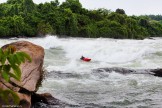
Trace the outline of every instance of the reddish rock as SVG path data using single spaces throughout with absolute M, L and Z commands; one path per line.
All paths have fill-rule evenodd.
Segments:
M 15 47 L 16 49 L 16 51 L 21 51 L 25 52 L 31 56 L 32 62 L 30 62 L 26 61 L 25 63 L 20 66 L 22 74 L 21 79 L 21 81 L 19 82 L 11 78 L 11 81 L 14 83 L 6 83 L 0 76 L 0 88 L 4 89 L 8 89 L 8 88 L 13 90 L 17 93 L 20 98 L 20 103 L 23 107 L 24 108 L 30 108 L 31 104 L 31 94 L 34 92 L 36 92 L 39 86 L 42 79 L 44 73 L 42 68 L 44 59 L 44 49 L 41 47 L 32 43 L 25 41 L 18 41 L 20 42 L 16 42 L 9 44 L 8 44 L 2 47 L 2 49 L 8 48 L 6 47 L 10 45 L 11 45 Z

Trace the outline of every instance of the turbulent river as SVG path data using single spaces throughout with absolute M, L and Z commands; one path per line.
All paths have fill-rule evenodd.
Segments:
M 97 68 L 118 67 L 122 67 L 132 69 L 150 69 L 162 68 L 162 38 L 147 39 L 141 40 L 128 40 L 97 38 L 98 39 L 80 38 L 58 38 L 55 36 L 48 36 L 44 38 L 33 38 L 13 40 L 7 39 L 0 39 L 0 46 L 16 41 L 21 40 L 26 40 L 41 46 L 45 49 L 44 67 L 48 72 L 44 81 L 43 82 L 42 87 L 40 87 L 39 92 L 47 92 L 51 93 L 54 97 L 62 101 L 72 105 L 71 107 L 82 108 L 162 108 L 162 78 L 150 75 L 144 74 L 131 74 L 125 75 L 114 72 L 110 73 L 104 72 L 101 74 L 92 71 Z M 93 60 L 90 62 L 84 62 L 80 60 L 81 55 L 91 58 Z

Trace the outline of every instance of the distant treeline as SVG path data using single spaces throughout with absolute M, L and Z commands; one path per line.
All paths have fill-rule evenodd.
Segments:
M 60 36 L 81 37 L 96 38 L 100 37 L 111 38 L 118 38 L 125 39 L 123 38 L 138 39 L 142 39 L 151 36 L 162 36 L 162 23 L 160 23 L 161 17 L 157 19 L 150 16 L 127 16 L 123 9 L 118 9 L 114 12 L 103 8 L 94 10 L 90 10 L 83 8 L 81 3 L 77 0 L 67 0 L 61 4 L 60 4 L 58 0 L 54 0 L 50 2 L 36 4 L 31 0 L 7 0 L 7 2 L 0 4 L 0 37 L 23 36 L 29 36 L 27 37 L 36 36 L 43 36 L 47 34 L 57 35 Z
M 153 20 L 162 21 L 162 15 L 144 15 L 147 17 L 151 18 Z

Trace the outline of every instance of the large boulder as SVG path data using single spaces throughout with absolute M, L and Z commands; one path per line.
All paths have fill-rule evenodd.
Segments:
M 18 41 L 20 42 L 16 42 L 9 44 L 8 44 L 2 47 L 2 49 L 5 49 L 10 45 L 14 46 L 16 49 L 16 51 L 21 51 L 25 52 L 31 56 L 32 62 L 30 62 L 26 61 L 25 63 L 21 64 L 20 68 L 22 73 L 21 80 L 20 82 L 17 81 L 11 78 L 11 82 L 13 83 L 6 83 L 1 77 L 0 80 L 0 88 L 5 89 L 10 89 L 16 92 L 17 93 L 20 99 L 20 104 L 21 104 L 23 108 L 30 108 L 31 106 L 31 95 L 36 92 L 41 83 L 41 81 L 43 77 L 43 67 L 42 69 L 44 58 L 44 49 L 40 46 L 34 44 L 26 41 Z

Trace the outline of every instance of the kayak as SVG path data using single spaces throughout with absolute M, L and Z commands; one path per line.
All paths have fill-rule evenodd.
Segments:
M 82 60 L 88 62 L 92 60 L 89 58 L 83 58 Z

